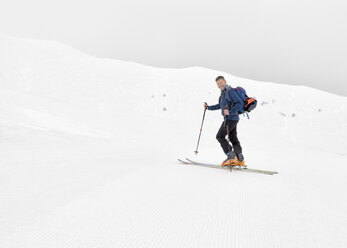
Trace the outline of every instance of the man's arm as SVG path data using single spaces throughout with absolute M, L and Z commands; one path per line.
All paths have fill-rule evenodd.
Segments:
M 233 102 L 234 103 L 233 107 L 229 111 L 230 115 L 234 115 L 239 113 L 238 112 L 243 108 L 243 103 L 242 101 L 235 91 L 236 90 L 231 89 L 227 92 L 229 100 Z
M 218 103 L 219 104 L 212 105 L 207 107 L 208 110 L 216 110 L 220 109 L 220 104 Z

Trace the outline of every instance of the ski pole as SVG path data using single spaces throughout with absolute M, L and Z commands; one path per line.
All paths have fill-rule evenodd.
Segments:
M 207 109 L 206 107 L 203 114 L 202 123 L 201 124 L 199 136 L 196 149 L 194 152 L 195 152 L 195 154 L 196 156 L 198 152 L 198 148 L 200 140 L 202 130 L 203 124 L 205 118 L 205 114 Z

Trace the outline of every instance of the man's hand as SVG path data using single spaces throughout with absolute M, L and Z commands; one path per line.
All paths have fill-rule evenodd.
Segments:
M 204 103 L 204 109 L 207 109 L 208 107 L 208 105 L 205 101 Z
M 228 109 L 224 109 L 224 113 L 225 115 L 229 115 L 229 110 Z

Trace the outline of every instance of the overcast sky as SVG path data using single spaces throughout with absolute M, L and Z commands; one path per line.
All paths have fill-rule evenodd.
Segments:
M 108 57 L 161 67 L 171 67 L 180 68 L 190 66 L 201 66 L 224 71 L 237 76 L 258 80 L 292 84 L 306 85 L 341 95 L 347 96 L 347 1 L 343 0 L 216 0 L 212 1 L 184 0 L 167 1 L 163 0 L 97 0 L 93 1 L 83 0 L 0 0 L 0 32 L 17 36 L 53 40 L 61 42 L 98 57 Z

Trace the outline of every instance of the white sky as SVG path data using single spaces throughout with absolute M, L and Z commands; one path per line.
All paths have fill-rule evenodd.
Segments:
M 1 0 L 0 5 L 0 32 L 18 36 L 55 40 L 72 46 L 90 54 L 100 57 L 109 57 L 162 67 L 184 67 L 196 65 L 225 71 L 234 75 L 259 80 L 306 85 L 347 96 L 347 2 L 343 0 L 245 0 L 240 1 L 226 0 L 207 1 L 187 0 L 177 0 L 173 1 L 157 0 L 142 1 L 138 0 L 117 1 L 107 0 L 90 1 L 86 0 L 62 0 L 58 1 L 38 0 Z

